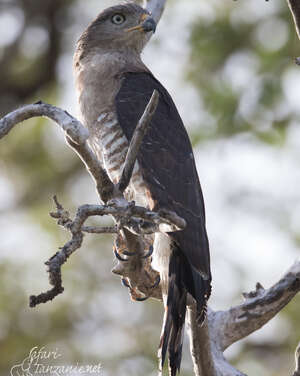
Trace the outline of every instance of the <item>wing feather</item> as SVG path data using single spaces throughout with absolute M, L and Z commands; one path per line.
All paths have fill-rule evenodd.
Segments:
M 208 281 L 211 279 L 209 249 L 205 225 L 205 213 L 203 197 L 197 173 L 191 143 L 179 114 L 171 97 L 167 91 L 149 72 L 137 73 L 132 72 L 123 74 L 121 87 L 116 97 L 115 104 L 119 123 L 127 139 L 131 140 L 135 128 L 152 94 L 154 89 L 158 90 L 160 97 L 158 106 L 147 133 L 143 141 L 137 158 L 142 172 L 143 178 L 147 185 L 154 202 L 154 210 L 165 208 L 174 211 L 186 220 L 188 226 L 182 231 L 168 234 L 176 242 L 187 258 L 193 270 L 196 274 L 200 273 L 201 277 Z

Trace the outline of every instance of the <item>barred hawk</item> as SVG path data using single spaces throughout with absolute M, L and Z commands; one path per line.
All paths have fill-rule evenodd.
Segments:
M 90 143 L 112 180 L 116 183 L 120 178 L 128 146 L 136 126 L 154 90 L 158 91 L 160 95 L 158 107 L 140 149 L 130 185 L 125 193 L 141 205 L 156 210 L 164 208 L 173 211 L 186 220 L 187 226 L 183 231 L 155 234 L 153 258 L 153 266 L 160 274 L 165 310 L 160 346 L 161 367 L 168 351 L 169 357 L 170 375 L 175 376 L 180 369 L 184 326 L 187 302 L 192 299 L 196 300 L 199 322 L 204 321 L 207 301 L 211 290 L 211 281 L 209 247 L 205 225 L 205 212 L 203 198 L 195 164 L 191 143 L 175 105 L 167 91 L 144 64 L 141 59 L 141 53 L 149 38 L 149 33 L 154 32 L 156 26 L 154 21 L 146 10 L 132 2 L 105 9 L 89 26 L 78 40 L 74 60 L 74 69 L 82 122 L 90 130 Z

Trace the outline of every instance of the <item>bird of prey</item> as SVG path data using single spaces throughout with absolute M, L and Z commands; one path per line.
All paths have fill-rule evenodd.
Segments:
M 117 183 L 120 178 L 129 144 L 136 126 L 154 90 L 157 90 L 160 96 L 158 106 L 138 154 L 130 185 L 125 193 L 138 204 L 152 210 L 167 209 L 175 212 L 186 221 L 186 227 L 183 231 L 164 233 L 156 233 L 154 238 L 153 267 L 160 273 L 165 312 L 160 344 L 160 364 L 162 368 L 168 351 L 170 375 L 174 376 L 179 372 L 182 352 L 183 333 L 187 303 L 195 300 L 199 322 L 203 322 L 211 289 L 211 280 L 209 247 L 205 224 L 205 212 L 203 198 L 195 164 L 191 143 L 179 114 L 168 92 L 144 64 L 141 59 L 141 53 L 156 25 L 150 14 L 143 8 L 131 2 L 105 9 L 84 31 L 77 43 L 74 59 L 74 69 L 82 122 L 89 129 L 91 145 L 113 182 Z

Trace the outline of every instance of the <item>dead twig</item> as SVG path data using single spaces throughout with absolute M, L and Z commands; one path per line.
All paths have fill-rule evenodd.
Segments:
M 137 158 L 138 152 L 142 143 L 144 137 L 148 129 L 153 116 L 155 113 L 159 100 L 159 94 L 155 89 L 150 100 L 145 109 L 144 113 L 138 123 L 136 127 L 128 149 L 125 161 L 124 166 L 120 180 L 118 184 L 118 189 L 123 193 L 127 187 L 130 181 L 135 163 Z
M 158 23 L 164 11 L 167 0 L 144 0 L 144 6 L 151 14 L 156 23 Z
M 135 253 L 143 258 L 145 246 L 143 238 L 145 234 L 151 234 L 161 231 L 178 231 L 185 227 L 185 221 L 174 213 L 170 212 L 157 213 L 141 207 L 136 206 L 134 202 L 130 203 L 125 200 L 123 193 L 129 183 L 141 143 L 157 107 L 159 95 L 155 90 L 135 130 L 129 149 L 120 183 L 115 186 L 111 181 L 87 142 L 89 134 L 86 128 L 78 121 L 65 111 L 54 106 L 40 102 L 32 105 L 25 106 L 5 116 L 0 122 L 0 139 L 6 135 L 20 122 L 36 116 L 45 116 L 56 122 L 65 132 L 68 145 L 79 155 L 95 182 L 100 200 L 109 205 L 84 205 L 78 208 L 75 218 L 71 220 L 69 213 L 65 210 L 55 197 L 56 212 L 50 215 L 58 220 L 58 224 L 71 232 L 72 237 L 57 253 L 46 262 L 50 285 L 54 287 L 45 293 L 30 297 L 30 306 L 33 307 L 40 303 L 44 303 L 52 299 L 63 291 L 61 273 L 61 268 L 71 254 L 81 247 L 84 233 L 94 233 L 101 234 L 105 233 L 126 234 L 127 246 L 139 250 Z M 153 271 L 149 262 L 137 260 L 133 256 L 124 269 L 124 275 L 129 281 L 132 295 L 134 295 L 141 285 L 141 291 L 149 291 L 149 286 L 153 289 L 154 283 L 157 279 L 157 272 Z M 91 216 L 102 216 L 110 215 L 116 220 L 116 225 L 108 227 L 84 226 L 85 220 Z M 125 229 L 129 229 L 139 237 L 138 241 L 131 236 Z M 113 271 L 120 275 L 122 267 Z M 143 267 L 147 263 L 147 271 L 143 273 Z M 159 298 L 160 291 L 153 294 Z
M 297 34 L 299 39 L 300 39 L 300 4 L 298 0 L 287 0 L 288 5 L 293 17 L 294 22 Z M 296 64 L 299 65 L 300 65 L 300 57 L 297 57 L 295 60 Z
M 59 202 L 56 196 L 54 196 L 54 202 L 56 207 L 56 211 L 50 213 L 51 217 L 57 219 L 57 223 L 71 233 L 72 237 L 59 251 L 46 262 L 47 268 L 49 275 L 49 282 L 54 288 L 36 296 L 30 296 L 30 306 L 33 307 L 41 303 L 45 303 L 51 300 L 56 296 L 64 291 L 62 284 L 61 271 L 62 266 L 70 256 L 74 252 L 81 247 L 83 239 L 84 232 L 101 234 L 106 233 L 113 233 L 118 234 L 126 228 L 132 230 L 139 235 L 157 233 L 162 225 L 172 228 L 172 230 L 179 229 L 178 226 L 178 216 L 171 212 L 167 215 L 161 216 L 158 213 L 150 211 L 142 207 L 136 206 L 134 202 L 128 203 L 125 206 L 123 202 L 119 205 L 114 201 L 106 205 L 84 205 L 79 207 L 73 221 L 69 213 Z M 107 227 L 84 226 L 87 219 L 92 216 L 105 216 L 110 215 L 116 219 L 117 223 L 115 226 Z M 145 274 L 147 283 L 143 282 L 142 292 L 152 290 L 159 287 L 153 283 L 148 283 L 154 280 L 149 276 L 155 274 L 157 280 L 157 275 L 151 271 L 151 267 L 148 261 L 148 270 Z M 136 255 L 140 269 L 144 266 L 149 255 L 141 256 L 144 249 L 143 242 L 138 241 L 139 251 Z M 143 278 L 134 278 L 131 284 L 135 289 L 131 287 L 131 293 L 138 295 L 136 291 Z M 113 271 L 116 274 L 120 274 L 129 279 L 131 278 L 132 263 L 128 271 L 121 274 L 121 269 Z M 131 244 L 131 249 L 136 249 L 136 244 Z M 123 259 L 119 256 L 118 259 L 124 262 L 129 260 Z M 170 218 L 174 218 L 176 223 L 172 223 Z M 156 296 L 160 296 L 160 292 L 155 292 Z M 130 255 L 129 251 L 125 251 L 124 254 Z M 182 222 L 179 222 L 182 226 Z
M 294 371 L 293 376 L 300 376 L 300 343 L 299 343 L 296 349 L 295 354 L 295 373 Z

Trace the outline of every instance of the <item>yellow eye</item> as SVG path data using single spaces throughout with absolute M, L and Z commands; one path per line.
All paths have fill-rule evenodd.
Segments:
M 119 25 L 125 22 L 125 16 L 121 14 L 116 14 L 111 18 L 113 19 L 111 19 L 113 23 Z

